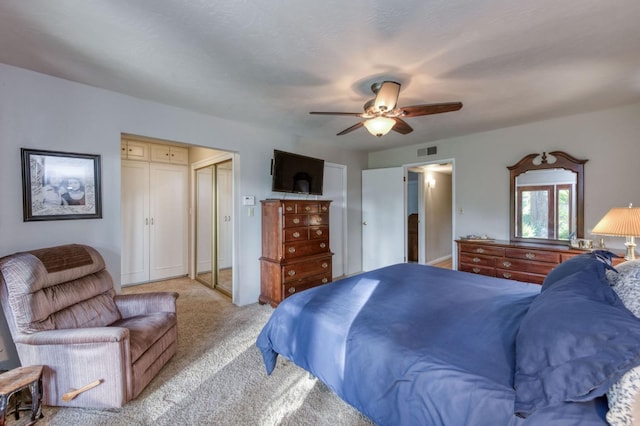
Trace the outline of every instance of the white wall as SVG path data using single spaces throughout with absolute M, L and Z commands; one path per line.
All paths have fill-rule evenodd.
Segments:
M 237 165 L 238 199 L 234 200 L 236 209 L 238 268 L 238 289 L 236 303 L 242 305 L 257 302 L 260 289 L 259 265 L 261 225 L 259 211 L 252 217 L 248 216 L 239 199 L 240 195 L 255 195 L 256 200 L 274 196 L 270 191 L 270 161 L 274 148 L 321 157 L 327 161 L 348 166 L 350 207 L 348 219 L 350 224 L 359 223 L 360 171 L 366 160 L 366 155 L 339 149 L 324 150 L 322 141 L 303 141 L 297 136 L 247 125 L 131 97 L 0 64 L 0 171 L 2 179 L 0 218 L 0 256 L 24 250 L 74 242 L 92 245 L 102 253 L 118 288 L 120 281 L 120 133 L 128 133 L 236 152 L 240 155 Z M 21 147 L 102 155 L 103 219 L 32 222 L 23 222 L 20 151 Z M 349 226 L 349 271 L 361 270 L 360 227 Z M 0 328 L 5 345 L 10 341 L 4 323 Z M 17 361 L 13 358 L 6 367 L 14 366 Z
M 455 159 L 454 200 L 456 211 L 454 218 L 455 235 L 484 234 L 500 239 L 509 239 L 509 173 L 506 167 L 516 163 L 525 155 L 535 152 L 565 151 L 575 157 L 589 160 L 585 165 L 585 238 L 591 238 L 590 231 L 605 213 L 613 206 L 627 206 L 630 201 L 640 207 L 640 193 L 636 176 L 640 157 L 640 103 L 618 108 L 567 117 L 401 148 L 369 153 L 369 168 L 389 167 L 445 159 Z M 438 155 L 417 158 L 417 148 L 438 146 Z M 623 239 L 610 237 L 606 241 L 610 247 L 623 248 Z

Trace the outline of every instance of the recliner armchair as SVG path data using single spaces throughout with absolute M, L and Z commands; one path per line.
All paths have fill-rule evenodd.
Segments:
M 0 301 L 22 365 L 44 365 L 43 380 L 43 405 L 106 408 L 120 407 L 138 395 L 175 353 L 177 349 L 176 293 L 168 292 L 116 295 L 111 277 L 106 268 L 102 257 L 94 248 L 84 245 L 72 244 L 13 254 L 0 259 Z M 63 401 L 62 396 L 72 389 L 78 389 L 97 380 L 102 380 L 100 385 L 80 394 L 70 401 Z

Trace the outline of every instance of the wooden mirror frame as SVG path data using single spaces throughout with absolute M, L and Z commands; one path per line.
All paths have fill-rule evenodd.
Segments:
M 584 238 L 584 164 L 589 160 L 579 160 L 564 152 L 560 151 L 554 151 L 547 153 L 557 160 L 549 164 L 546 151 L 541 154 L 535 153 L 530 154 L 524 157 L 517 163 L 512 166 L 507 167 L 510 172 L 510 237 L 511 241 L 549 244 L 560 245 L 568 245 L 570 241 L 566 240 L 537 238 L 525 238 L 516 236 L 516 179 L 519 175 L 528 171 L 534 170 L 555 169 L 559 168 L 576 172 L 576 238 Z M 539 157 L 541 162 L 534 165 L 534 160 Z

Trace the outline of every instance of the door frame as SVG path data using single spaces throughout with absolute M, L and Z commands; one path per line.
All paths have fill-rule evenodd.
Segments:
M 456 214 L 457 210 L 456 205 L 456 171 L 455 158 L 447 158 L 443 159 L 413 163 L 403 165 L 406 177 L 409 170 L 413 168 L 435 164 L 451 163 L 452 167 L 452 215 L 451 219 L 452 231 L 451 239 L 452 249 L 452 269 L 457 269 L 457 251 L 454 245 L 456 238 Z M 419 234 L 421 229 L 425 238 L 419 237 L 419 259 L 418 263 L 422 264 L 426 263 L 426 238 L 428 238 L 425 230 L 426 222 L 424 206 L 424 185 L 419 193 L 419 198 L 422 197 L 419 208 Z M 405 218 L 407 210 L 405 202 Z M 406 231 L 405 233 L 405 247 L 406 245 Z
M 237 221 L 235 205 L 236 199 L 236 179 L 238 155 L 232 152 L 221 152 L 221 153 L 190 164 L 190 207 L 189 211 L 190 215 L 190 250 L 189 277 L 195 280 L 197 258 L 196 257 L 196 232 L 197 232 L 195 220 L 196 192 L 196 170 L 205 167 L 232 160 L 232 180 L 231 197 L 232 203 L 231 207 L 233 220 L 232 221 L 232 233 L 231 266 L 234 271 L 238 270 L 236 250 L 237 248 L 237 229 L 236 225 Z M 237 273 L 233 273 L 232 278 L 232 293 L 231 297 L 233 302 L 237 286 Z M 217 270 L 217 260 L 216 258 L 214 264 Z

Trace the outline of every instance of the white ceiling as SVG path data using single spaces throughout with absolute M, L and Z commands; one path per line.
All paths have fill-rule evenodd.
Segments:
M 0 62 L 138 97 L 195 110 L 228 119 L 279 127 L 284 131 L 356 149 L 374 150 L 419 143 L 640 101 L 640 0 L 406 0 L 400 1 L 378 0 L 218 0 L 0 0 Z M 380 139 L 372 136 L 363 128 L 339 137 L 334 134 L 356 123 L 357 117 L 308 115 L 309 111 L 362 111 L 363 103 L 373 96 L 369 85 L 381 80 L 394 80 L 403 84 L 398 105 L 462 101 L 462 111 L 406 119 L 415 132 L 404 136 L 394 132 Z

